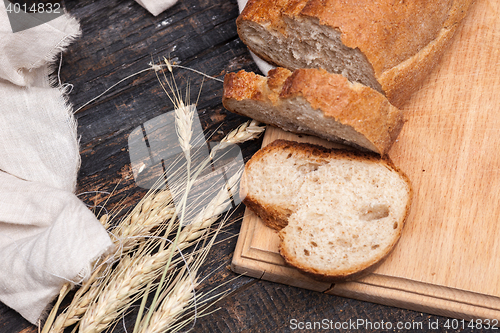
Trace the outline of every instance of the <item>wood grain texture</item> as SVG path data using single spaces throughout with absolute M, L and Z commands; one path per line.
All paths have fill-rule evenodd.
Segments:
M 500 245 L 498 241 L 500 208 L 500 155 L 497 150 L 500 145 L 500 94 L 500 2 L 484 0 L 476 3 L 458 32 L 455 40 L 438 67 L 421 89 L 404 108 L 407 122 L 389 154 L 392 161 L 408 175 L 414 187 L 414 201 L 400 241 L 393 252 L 373 274 L 355 282 L 332 285 L 329 293 L 427 312 L 464 318 L 500 318 Z M 248 212 L 241 228 L 248 231 L 241 234 L 232 268 L 239 272 L 248 270 L 255 276 L 262 275 L 270 280 L 320 290 L 323 286 L 302 276 L 284 264 L 277 251 L 279 239 L 274 231 L 268 228 L 255 216 Z M 278 138 L 298 139 L 293 135 L 274 128 L 265 135 L 264 144 Z
M 500 3 L 496 1 L 480 1 L 473 9 L 450 52 L 443 58 L 443 64 L 407 107 L 408 121 L 400 138 L 393 148 L 390 155 L 394 162 L 417 184 L 414 204 L 407 230 L 401 241 L 406 245 L 397 249 L 386 266 L 380 272 L 385 275 L 387 268 L 397 262 L 397 269 L 391 273 L 426 283 L 447 286 L 500 297 L 500 245 L 495 236 L 499 234 L 500 198 L 500 156 L 498 152 L 500 138 L 497 134 L 500 127 L 500 35 Z M 412 264 L 402 258 L 408 258 L 409 252 L 420 252 Z M 426 235 L 427 237 L 416 237 L 412 235 Z M 464 272 L 458 278 L 456 272 Z
M 235 22 L 238 12 L 236 0 L 183 0 L 155 18 L 132 0 L 82 0 L 64 2 L 68 12 L 80 21 L 84 35 L 74 42 L 62 56 L 61 81 L 74 85 L 68 99 L 77 109 L 122 79 L 148 67 L 150 60 L 165 56 L 182 64 L 220 78 L 226 73 L 241 70 L 258 71 L 246 48 L 237 36 Z M 214 247 L 201 271 L 206 278 L 200 288 L 219 286 L 230 293 L 213 307 L 220 309 L 209 316 L 198 318 L 192 332 L 291 332 L 290 322 L 293 318 L 299 322 L 329 320 L 340 322 L 359 319 L 373 321 L 402 321 L 412 323 L 444 322 L 447 318 L 322 293 L 235 274 L 229 269 L 244 213 L 244 206 L 232 211 L 232 224 L 225 229 L 218 244 Z M 132 174 L 127 142 L 129 134 L 143 123 L 172 109 L 153 72 L 149 72 L 134 77 L 122 83 L 77 113 L 82 162 L 78 180 L 77 192 L 82 200 L 91 206 L 106 203 L 106 208 L 122 207 L 124 211 L 134 206 L 146 191 L 135 184 Z M 205 134 L 213 133 L 212 141 L 216 141 L 247 119 L 226 111 L 221 104 L 222 84 L 216 81 L 204 80 L 202 93 L 197 109 Z M 24 320 L 19 314 L 0 303 L 0 333 L 37 333 L 37 328 Z M 190 82 L 194 99 L 202 82 L 201 76 L 179 69 L 176 74 L 180 87 L 184 88 Z M 245 160 L 249 159 L 261 146 L 263 139 L 240 145 Z M 115 333 L 132 332 L 135 317 L 133 311 L 124 318 L 125 327 L 120 323 L 113 329 Z M 88 191 L 114 192 L 110 195 L 105 193 Z M 366 332 L 378 331 L 367 328 Z

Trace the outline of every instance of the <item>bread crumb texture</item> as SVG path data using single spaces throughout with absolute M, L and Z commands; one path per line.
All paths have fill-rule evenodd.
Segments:
M 388 162 L 375 156 L 342 151 L 328 150 L 312 145 L 294 143 L 278 140 L 255 155 L 247 165 L 245 172 L 246 200 L 260 203 L 257 207 L 278 207 L 292 212 L 288 218 L 288 225 L 279 232 L 281 240 L 280 251 L 288 264 L 319 277 L 337 279 L 346 278 L 375 264 L 388 254 L 399 238 L 409 206 L 411 195 L 410 185 L 406 177 Z
M 334 142 L 339 142 L 383 155 L 387 153 L 404 125 L 403 112 L 391 105 L 383 95 L 372 89 L 363 85 L 350 83 L 344 76 L 330 73 L 322 69 L 299 69 L 293 72 L 280 67 L 270 71 L 267 78 L 243 71 L 227 74 L 224 81 L 223 103 L 226 109 L 262 122 L 275 125 L 287 131 L 318 136 Z
M 250 0 L 236 22 L 239 36 L 252 52 L 270 63 L 293 70 L 300 68 L 322 68 L 332 73 L 341 74 L 351 81 L 360 83 L 384 94 L 395 107 L 402 107 L 440 60 L 473 0 L 414 0 L 410 1 L 394 0 L 346 0 L 342 1 L 330 0 Z

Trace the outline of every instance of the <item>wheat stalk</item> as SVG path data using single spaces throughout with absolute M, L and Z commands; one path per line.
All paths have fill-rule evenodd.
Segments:
M 211 225 L 216 221 L 218 217 L 213 215 L 224 211 L 227 206 L 230 202 L 230 194 L 237 184 L 242 172 L 239 172 L 232 176 L 228 182 L 228 188 L 223 188 L 207 207 L 204 211 L 204 213 L 198 221 L 183 228 L 177 237 L 177 244 L 173 243 L 167 249 L 151 255 L 144 255 L 136 259 L 122 260 L 116 269 L 121 272 L 116 275 L 100 293 L 97 302 L 93 303 L 85 314 L 80 323 L 80 333 L 96 333 L 101 332 L 107 328 L 128 306 L 133 301 L 132 297 L 140 293 L 146 284 L 158 275 L 158 270 L 167 264 L 176 250 L 181 251 L 189 247 L 206 232 Z
M 174 216 L 174 209 L 171 202 L 171 198 L 168 191 L 163 191 L 156 194 L 152 194 L 144 199 L 115 230 L 114 235 L 115 240 L 126 240 L 127 244 L 121 243 L 123 253 L 139 242 L 138 235 L 146 235 L 148 231 L 155 227 L 160 223 Z M 224 202 L 229 198 L 228 189 L 223 189 L 219 193 L 200 214 L 193 223 L 187 226 L 179 235 L 180 244 L 178 246 L 181 250 L 193 241 L 202 236 L 205 229 L 212 225 L 216 220 L 221 211 L 225 210 Z M 79 290 L 67 310 L 57 318 L 52 327 L 50 333 L 61 333 L 67 327 L 77 323 L 88 308 L 90 303 L 99 295 L 101 289 L 97 287 L 88 287 Z M 223 138 L 217 146 L 212 149 L 212 154 L 216 151 L 225 147 L 230 144 L 238 144 L 259 137 L 266 128 L 259 126 L 258 122 L 252 120 L 241 125 Z M 234 175 L 229 182 L 230 189 L 234 186 L 234 182 L 240 176 Z M 164 201 L 170 203 L 166 207 L 160 206 L 162 196 Z M 109 219 L 106 215 L 100 222 L 109 223 Z M 89 292 L 85 293 L 88 288 Z
M 166 274 L 172 270 L 180 262 L 178 258 L 173 261 L 173 254 L 193 245 L 196 240 L 205 235 L 208 229 L 218 218 L 230 202 L 232 190 L 240 176 L 241 172 L 231 177 L 227 188 L 223 188 L 204 210 L 195 218 L 194 222 L 182 228 L 186 207 L 187 195 L 196 178 L 214 156 L 215 152 L 232 144 L 236 144 L 257 138 L 266 129 L 254 121 L 246 122 L 230 133 L 212 150 L 210 157 L 200 166 L 195 174 L 191 177 L 191 152 L 192 126 L 195 109 L 192 105 L 186 105 L 178 92 L 172 70 L 173 65 L 165 59 L 165 63 L 172 76 L 172 82 L 165 80 L 172 92 L 172 97 L 159 82 L 174 105 L 177 136 L 187 162 L 187 178 L 184 188 L 185 192 L 180 207 L 174 207 L 169 191 L 158 192 L 157 197 L 150 193 L 136 207 L 112 232 L 111 236 L 116 245 L 113 255 L 107 258 L 99 265 L 91 278 L 76 294 L 72 302 L 65 312 L 58 317 L 52 326 L 50 332 L 59 333 L 67 327 L 80 321 L 80 332 L 100 332 L 108 327 L 144 290 L 144 286 L 158 277 L 164 265 L 163 276 L 157 287 L 159 293 Z M 154 254 L 147 253 L 159 242 L 148 242 L 136 254 L 123 256 L 133 250 L 143 238 L 151 235 L 152 230 L 162 230 L 168 237 L 174 226 L 178 226 L 174 241 L 164 250 L 165 240 L 161 242 L 160 251 Z M 112 273 L 101 280 L 101 275 L 111 267 L 109 265 L 122 259 Z M 111 224 L 108 214 L 99 219 L 108 228 Z M 165 220 L 169 221 L 166 227 L 159 228 Z M 145 328 L 150 319 L 148 314 Z M 190 294 L 185 289 L 183 294 Z M 180 212 L 179 222 L 176 218 Z M 155 305 L 157 294 L 153 302 Z
M 144 200 L 120 223 L 118 227 L 114 229 L 111 235 L 117 247 L 123 253 L 133 250 L 144 238 L 152 234 L 152 230 L 161 226 L 165 221 L 169 221 L 174 216 L 175 208 L 170 191 L 164 190 L 146 196 Z
M 109 268 L 111 264 L 120 259 L 123 254 L 128 252 L 135 248 L 144 237 L 149 236 L 152 229 L 159 227 L 164 221 L 168 220 L 173 216 L 174 208 L 171 195 L 169 191 L 160 191 L 158 192 L 151 192 L 140 202 L 136 206 L 131 213 L 127 215 L 111 233 L 111 237 L 115 245 L 114 254 L 102 262 L 87 281 L 77 292 L 73 298 L 71 303 L 64 312 L 57 317 L 50 329 L 44 327 L 44 332 L 57 333 L 63 332 L 64 328 L 76 324 L 86 311 L 93 300 L 98 296 L 101 289 L 100 276 L 104 275 L 105 270 Z M 109 216 L 105 215 L 100 220 L 103 225 L 109 227 L 111 225 Z
M 181 281 L 177 284 L 170 294 L 166 297 L 157 311 L 152 316 L 148 326 L 141 333 L 164 333 L 177 319 L 183 313 L 184 309 L 191 304 L 195 295 L 194 292 L 194 288 L 197 287 L 198 283 L 192 280 L 191 276 L 188 275 Z M 193 275 L 196 275 L 196 272 L 192 272 Z
M 190 159 L 191 140 L 193 132 L 192 129 L 193 120 L 195 109 L 189 102 L 189 84 L 186 90 L 186 104 L 181 96 L 177 87 L 170 62 L 165 57 L 164 60 L 172 77 L 172 82 L 168 80 L 168 79 L 164 73 L 164 79 L 172 94 L 169 93 L 160 79 L 156 71 L 157 78 L 162 88 L 174 106 L 175 122 L 178 140 L 188 162 L 189 163 Z M 189 164 L 187 170 L 189 171 Z
M 258 138 L 265 130 L 265 126 L 259 126 L 259 122 L 253 120 L 245 122 L 236 129 L 232 131 L 228 134 L 221 140 L 219 144 L 212 149 L 212 152 L 225 148 L 231 144 L 237 144 L 241 143 Z
M 79 332 L 84 333 L 96 333 L 101 332 L 110 326 L 113 321 L 123 313 L 133 296 L 140 292 L 141 288 L 155 277 L 154 271 L 163 267 L 167 260 L 169 253 L 163 251 L 152 255 L 143 255 L 138 258 L 133 258 L 129 255 L 123 257 L 116 269 L 115 276 L 109 282 L 104 289 L 100 292 L 96 302 L 92 303 L 81 320 L 80 325 Z

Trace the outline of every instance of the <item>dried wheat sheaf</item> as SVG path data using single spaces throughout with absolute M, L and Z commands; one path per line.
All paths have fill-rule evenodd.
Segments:
M 155 72 L 162 87 L 175 108 L 175 123 L 178 141 L 185 158 L 185 176 L 176 181 L 175 187 L 184 190 L 180 202 L 175 202 L 169 190 L 150 190 L 134 209 L 118 220 L 107 214 L 101 217 L 101 223 L 108 229 L 115 249 L 96 263 L 94 273 L 74 294 L 69 305 L 62 312 L 59 308 L 62 301 L 68 294 L 72 286 L 68 284 L 63 286 L 58 299 L 43 328 L 42 333 L 62 333 L 68 326 L 74 326 L 73 332 L 88 333 L 98 333 L 112 328 L 129 311 L 134 310 L 137 317 L 133 333 L 176 332 L 194 324 L 196 318 L 207 313 L 208 306 L 224 295 L 215 285 L 206 295 L 196 290 L 203 278 L 198 273 L 218 235 L 228 219 L 223 213 L 231 206 L 232 194 L 236 192 L 242 170 L 238 170 L 221 186 L 210 187 L 212 200 L 201 207 L 193 207 L 187 204 L 187 197 L 200 173 L 213 161 L 217 152 L 221 151 L 231 144 L 239 144 L 259 137 L 266 128 L 255 121 L 247 121 L 231 132 L 214 147 L 205 161 L 194 167 L 191 162 L 193 140 L 193 108 L 189 108 L 188 89 L 183 99 L 175 82 L 173 68 L 180 67 L 164 58 L 164 64 L 150 66 Z M 195 208 L 197 212 L 190 221 L 186 222 L 188 211 Z M 166 68 L 170 79 L 161 70 Z

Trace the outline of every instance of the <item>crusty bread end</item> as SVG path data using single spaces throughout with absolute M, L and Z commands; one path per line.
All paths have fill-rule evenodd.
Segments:
M 345 1 L 311 0 L 249 0 L 243 11 L 236 21 L 240 38 L 256 55 L 269 62 L 292 70 L 300 68 L 323 68 L 330 72 L 344 75 L 352 82 L 357 82 L 370 87 L 385 95 L 392 105 L 400 108 L 405 104 L 435 67 L 450 43 L 458 27 L 474 0 L 405 1 L 383 0 L 379 1 L 367 0 Z
M 333 141 L 339 142 L 383 155 L 387 153 L 404 125 L 403 113 L 389 103 L 383 95 L 372 89 L 357 83 L 351 83 L 342 75 L 332 74 L 320 69 L 299 69 L 292 72 L 282 67 L 270 71 L 267 78 L 256 74 L 243 71 L 226 74 L 224 83 L 223 103 L 226 109 L 262 122 L 274 125 L 288 131 L 318 136 Z

